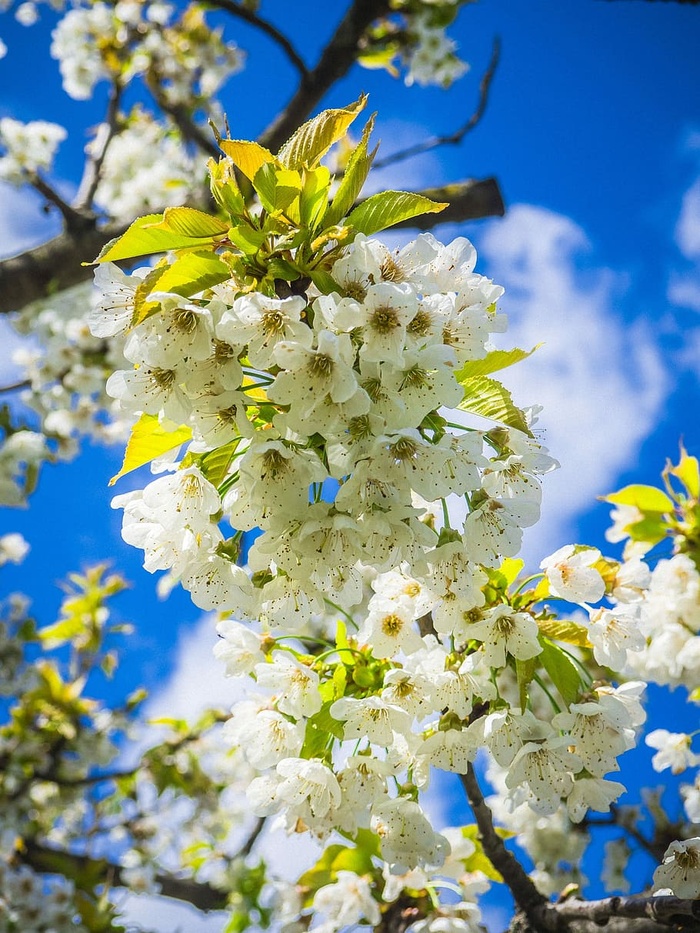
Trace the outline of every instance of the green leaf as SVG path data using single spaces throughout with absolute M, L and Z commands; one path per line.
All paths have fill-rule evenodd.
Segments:
M 167 231 L 187 237 L 196 239 L 220 236 L 227 233 L 229 224 L 214 216 L 190 207 L 173 207 L 165 209 L 161 222 L 151 225 L 150 229 Z
M 363 202 L 348 215 L 346 225 L 351 226 L 356 232 L 371 235 L 401 222 L 426 213 L 439 212 L 448 206 L 447 202 L 435 202 L 424 196 L 412 192 L 386 191 L 371 196 Z
M 229 140 L 220 140 L 219 147 L 227 155 L 246 177 L 252 182 L 262 165 L 277 162 L 274 155 L 264 147 L 255 142 L 242 140 Z
M 133 427 L 126 447 L 124 459 L 120 470 L 109 482 L 110 487 L 121 477 L 191 439 L 192 435 L 191 428 L 185 425 L 175 426 L 170 423 L 161 424 L 157 416 L 148 414 L 143 414 Z
M 331 736 L 343 740 L 343 725 L 331 716 L 329 710 L 334 700 L 327 700 L 319 711 L 307 720 L 304 743 L 299 757 L 309 759 L 322 756 L 328 745 Z
M 345 135 L 349 127 L 366 104 L 367 96 L 363 94 L 352 104 L 344 108 L 326 110 L 297 129 L 290 139 L 279 149 L 278 158 L 287 168 L 298 169 L 305 167 L 314 167 L 333 144 Z
M 674 466 L 669 463 L 667 467 L 668 472 L 679 479 L 685 487 L 689 496 L 694 499 L 700 498 L 700 469 L 697 457 L 690 457 L 682 444 L 680 451 L 680 459 L 678 464 Z
M 189 297 L 214 286 L 231 278 L 231 268 L 215 254 L 211 252 L 191 252 L 180 256 L 161 274 L 156 283 L 158 291 L 171 292 L 185 297 Z
M 531 356 L 542 344 L 538 344 L 529 351 L 516 348 L 509 350 L 493 350 L 481 359 L 469 361 L 455 374 L 455 378 L 462 385 L 466 379 L 477 376 L 485 375 L 502 370 Z
M 303 182 L 299 205 L 300 222 L 313 231 L 320 223 L 328 206 L 328 202 L 331 178 L 329 170 L 324 166 L 318 166 L 315 170 L 303 172 Z
M 579 696 L 582 685 L 581 677 L 577 667 L 560 647 L 550 642 L 547 638 L 541 637 L 540 642 L 543 648 L 538 660 L 542 663 L 550 678 L 567 705 L 576 702 Z
M 302 874 L 297 883 L 299 887 L 307 888 L 314 892 L 324 886 L 335 882 L 339 871 L 351 871 L 359 875 L 373 872 L 374 868 L 370 851 L 364 848 L 349 847 L 338 844 L 334 844 L 327 847 L 314 866 Z
M 298 172 L 287 169 L 281 169 L 270 163 L 264 163 L 253 178 L 253 184 L 263 206 L 270 213 L 284 211 L 299 195 L 301 191 L 301 178 Z
M 461 832 L 463 837 L 471 840 L 475 846 L 475 851 L 465 859 L 460 860 L 465 867 L 465 872 L 472 873 L 480 870 L 489 878 L 498 883 L 502 883 L 503 879 L 501 875 L 493 865 L 486 855 L 479 837 L 479 831 L 476 823 L 462 827 Z M 516 834 L 501 827 L 494 827 L 495 831 L 500 838 L 505 839 L 510 838 Z
M 652 512 L 665 513 L 673 511 L 674 503 L 666 493 L 656 487 L 638 484 L 631 484 L 616 492 L 604 497 L 603 500 L 613 504 L 634 506 L 643 512 Z
M 266 231 L 255 229 L 248 224 L 241 224 L 229 230 L 229 240 L 246 255 L 251 256 L 255 255 L 260 249 L 267 239 L 268 235 Z
M 537 664 L 536 658 L 531 658 L 526 660 L 516 659 L 515 663 L 517 680 L 519 692 L 519 700 L 522 713 L 526 709 L 528 697 L 528 688 L 534 677 Z
M 377 147 L 370 154 L 368 150 L 369 138 L 374 126 L 376 116 L 372 115 L 364 129 L 360 143 L 353 151 L 348 161 L 346 168 L 332 202 L 325 216 L 324 221 L 326 227 L 334 226 L 340 222 L 356 201 L 368 175 L 373 160 L 376 154 Z
M 217 486 L 225 479 L 228 474 L 228 469 L 234 457 L 236 451 L 241 441 L 240 437 L 205 454 L 199 462 L 199 468 L 205 478 L 215 486 Z
M 538 620 L 538 624 L 541 634 L 552 640 L 565 642 L 569 644 L 588 648 L 592 647 L 585 627 L 570 620 L 562 620 L 553 618 L 549 619 Z
M 486 376 L 475 376 L 461 381 L 465 391 L 464 398 L 457 408 L 480 416 L 494 420 L 532 436 L 524 414 L 513 402 L 511 394 L 501 383 Z
M 184 216 L 174 218 L 175 227 L 164 225 L 164 214 L 152 214 L 139 218 L 133 222 L 123 235 L 108 242 L 93 263 L 123 260 L 165 252 L 176 249 L 197 247 L 203 245 L 204 240 L 212 242 L 226 233 L 228 228 L 215 218 L 210 218 L 217 223 L 217 232 L 204 235 L 192 235 L 181 230 L 204 229 L 203 221 L 200 228 L 194 219 L 189 227 Z M 186 211 L 193 210 L 188 208 L 180 208 Z

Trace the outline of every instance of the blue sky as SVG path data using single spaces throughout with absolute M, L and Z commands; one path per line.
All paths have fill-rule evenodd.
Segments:
M 502 39 L 502 56 L 485 119 L 459 147 L 442 149 L 381 172 L 382 185 L 408 188 L 496 174 L 509 209 L 505 218 L 437 230 L 441 239 L 467 234 L 480 252 L 479 268 L 507 287 L 501 305 L 511 321 L 504 345 L 545 346 L 506 379 L 521 405 L 542 403 L 541 435 L 563 467 L 546 481 L 544 520 L 530 535 L 525 549 L 532 562 L 572 540 L 602 545 L 608 510 L 595 498 L 630 481 L 655 482 L 667 456 L 675 456 L 681 436 L 690 452 L 700 453 L 700 94 L 700 13 L 691 6 L 638 0 L 485 0 L 465 8 L 452 32 L 473 69 L 449 91 L 405 87 L 385 74 L 354 69 L 330 94 L 323 106 L 344 104 L 369 90 L 371 110 L 379 110 L 376 137 L 382 140 L 382 155 L 422 138 L 454 129 L 472 112 L 495 34 Z M 118 469 L 120 451 L 91 448 L 73 465 L 47 468 L 29 511 L 0 513 L 0 532 L 20 530 L 33 547 L 23 568 L 4 570 L 3 586 L 34 593 L 36 610 L 47 622 L 60 597 L 51 585 L 83 562 L 111 556 L 135 585 L 119 602 L 120 612 L 139 624 L 129 644 L 129 658 L 111 691 L 118 696 L 145 679 L 160 696 L 155 705 L 188 708 L 215 674 L 201 645 L 200 614 L 180 592 L 163 605 L 153 595 L 154 581 L 140 568 L 140 554 L 120 542 L 120 514 L 110 511 L 107 480 Z M 42 7 L 40 24 L 27 30 L 7 12 L 0 19 L 0 34 L 10 50 L 0 64 L 0 116 L 61 121 L 72 133 L 58 155 L 57 172 L 67 191 L 76 180 L 86 128 L 100 119 L 100 105 L 71 101 L 61 92 L 57 64 L 48 57 L 49 33 L 56 14 Z M 295 75 L 270 43 L 242 25 L 234 35 L 249 53 L 247 70 L 232 78 L 223 96 L 234 137 L 253 138 L 290 94 Z M 308 62 L 314 61 L 331 27 L 322 23 L 314 0 L 295 2 L 293 21 L 286 0 L 262 2 L 263 14 L 286 30 Z M 34 201 L 5 191 L 0 198 L 0 249 L 4 254 L 51 229 Z M 670 711 L 657 703 L 651 711 L 661 724 Z M 8 373 L 7 343 L 0 353 L 2 375 Z M 218 684 L 216 699 L 224 702 L 229 685 Z

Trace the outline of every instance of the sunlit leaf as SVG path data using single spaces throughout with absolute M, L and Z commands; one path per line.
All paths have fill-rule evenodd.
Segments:
M 436 202 L 422 195 L 410 192 L 386 191 L 371 196 L 349 214 L 346 223 L 351 226 L 356 232 L 371 235 L 401 222 L 426 213 L 440 212 L 448 206 L 447 202 Z
M 108 485 L 112 485 L 121 477 L 191 439 L 192 435 L 191 428 L 185 425 L 169 427 L 160 423 L 157 416 L 143 413 L 133 428 L 126 447 L 124 459 L 120 471 L 110 481 Z
M 304 166 L 313 168 L 334 143 L 344 136 L 348 128 L 366 104 L 367 96 L 363 94 L 357 101 L 345 108 L 329 109 L 303 124 L 282 147 L 279 151 L 278 158 L 287 168 L 298 169 Z
M 366 179 L 377 150 L 368 153 L 369 138 L 374 126 L 376 116 L 372 115 L 364 129 L 361 141 L 353 151 L 348 161 L 346 168 L 336 192 L 324 218 L 325 227 L 337 225 L 353 206 L 358 197 Z
M 461 381 L 465 391 L 464 397 L 458 408 L 512 427 L 532 436 L 523 412 L 514 404 L 510 392 L 497 381 L 484 376 L 475 376 Z
M 465 379 L 481 375 L 486 375 L 509 367 L 531 356 L 542 344 L 539 344 L 532 349 L 528 351 L 517 348 L 506 350 L 495 350 L 488 353 L 483 358 L 468 361 L 455 373 L 455 377 L 461 385 Z
M 631 484 L 618 491 L 602 498 L 606 501 L 618 505 L 634 506 L 643 512 L 657 512 L 662 513 L 673 512 L 674 503 L 667 494 L 656 487 L 639 484 Z
M 255 142 L 242 140 L 229 140 L 220 140 L 219 145 L 222 150 L 251 182 L 262 165 L 276 162 L 275 157 L 269 150 Z

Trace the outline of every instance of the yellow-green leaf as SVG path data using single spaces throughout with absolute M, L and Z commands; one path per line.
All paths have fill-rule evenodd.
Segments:
M 328 206 L 328 200 L 331 180 L 330 171 L 324 166 L 318 166 L 317 168 L 303 172 L 303 181 L 299 205 L 300 223 L 314 231 L 323 217 Z
M 584 626 L 578 624 L 570 620 L 550 619 L 538 620 L 538 625 L 541 633 L 550 639 L 582 647 L 591 647 L 587 631 Z
M 338 224 L 352 207 L 357 199 L 366 179 L 377 150 L 376 146 L 370 154 L 368 150 L 369 138 L 374 126 L 375 118 L 373 114 L 364 128 L 361 140 L 350 156 L 344 173 L 332 202 L 324 218 L 326 228 Z
M 108 485 L 112 485 L 121 477 L 191 439 L 192 433 L 190 427 L 185 425 L 178 426 L 160 423 L 157 416 L 146 414 L 142 414 L 139 420 L 132 429 L 126 448 L 123 463 L 119 472 L 110 481 Z
M 606 501 L 618 505 L 634 506 L 642 512 L 653 512 L 664 513 L 673 511 L 674 504 L 668 495 L 656 487 L 638 484 L 631 484 L 618 491 L 602 498 Z
M 160 276 L 157 281 L 157 291 L 170 292 L 188 297 L 227 280 L 231 277 L 231 268 L 213 252 L 191 252 L 179 256 Z
M 279 160 L 288 168 L 297 169 L 304 167 L 313 168 L 334 143 L 344 136 L 348 128 L 366 105 L 367 96 L 363 94 L 357 101 L 345 108 L 329 109 L 303 124 L 281 148 L 278 155 Z
M 680 460 L 678 464 L 674 466 L 669 463 L 667 469 L 669 473 L 676 477 L 682 482 L 691 498 L 696 499 L 700 498 L 700 469 L 697 457 L 688 456 L 686 449 L 681 445 L 680 452 Z
M 205 454 L 204 454 L 199 462 L 199 467 L 205 478 L 215 486 L 218 486 L 226 477 L 228 473 L 228 469 L 234 457 L 236 451 L 241 441 L 240 437 Z
M 220 140 L 219 145 L 222 150 L 251 182 L 262 165 L 277 162 L 274 155 L 264 147 L 253 141 L 237 140 Z
M 461 381 L 465 391 L 464 397 L 458 408 L 489 419 L 494 420 L 532 436 L 524 414 L 513 402 L 511 394 L 501 383 L 486 376 L 475 376 Z
M 151 225 L 150 230 L 166 230 L 192 238 L 207 238 L 226 235 L 229 224 L 214 216 L 190 207 L 172 207 L 166 209 L 160 222 Z
M 481 359 L 469 361 L 459 370 L 454 374 L 460 385 L 465 379 L 481 375 L 486 375 L 506 368 L 529 357 L 542 345 L 539 344 L 529 351 L 516 348 L 509 350 L 493 350 Z
M 301 178 L 299 172 L 277 167 L 271 163 L 266 163 L 260 167 L 253 180 L 253 184 L 263 206 L 268 212 L 283 211 L 298 197 L 301 191 Z
M 152 214 L 139 218 L 133 222 L 123 235 L 108 242 L 94 261 L 94 264 L 109 261 L 116 261 L 150 255 L 177 249 L 201 246 L 204 239 L 212 241 L 222 235 L 221 227 L 217 228 L 217 233 L 204 236 L 195 236 L 181 232 L 188 224 L 175 221 L 177 229 L 167 225 L 163 226 L 164 214 Z M 189 229 L 197 229 L 196 223 Z M 223 233 L 228 229 L 224 224 Z M 180 210 L 191 210 L 184 208 Z
M 440 212 L 448 206 L 448 202 L 436 202 L 422 195 L 410 192 L 386 191 L 370 196 L 349 214 L 346 223 L 351 226 L 356 232 L 371 235 L 401 222 L 426 213 Z

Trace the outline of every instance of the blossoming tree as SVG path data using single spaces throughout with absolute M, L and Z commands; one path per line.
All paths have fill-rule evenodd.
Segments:
M 612 543 L 625 542 L 618 559 L 580 543 L 560 547 L 528 575 L 518 557 L 523 530 L 539 520 L 542 475 L 558 466 L 534 434 L 535 413 L 518 407 L 498 375 L 534 351 L 495 348 L 490 337 L 507 329 L 497 304 L 503 289 L 478 272 L 475 248 L 462 236 L 445 245 L 426 231 L 401 249 L 390 249 L 379 235 L 400 223 L 429 229 L 441 215 L 466 216 L 501 210 L 493 184 L 460 186 L 444 202 L 436 192 L 361 193 L 375 156 L 371 116 L 351 141 L 366 98 L 308 117 L 330 85 L 355 62 L 408 69 L 409 80 L 448 83 L 462 68 L 445 33 L 457 4 L 353 2 L 315 68 L 308 69 L 283 35 L 250 4 L 208 3 L 265 30 L 300 71 L 299 89 L 258 142 L 202 129 L 201 114 L 219 121 L 209 98 L 241 56 L 193 5 L 180 15 L 161 3 L 92 4 L 66 12 L 53 37 L 68 94 L 84 99 L 100 78 L 112 82 L 108 117 L 90 144 L 83 182 L 74 203 L 67 204 L 44 177 L 63 131 L 55 125 L 1 121 L 3 177 L 36 186 L 62 213 L 66 231 L 42 248 L 0 264 L 7 308 L 26 306 L 20 323 L 45 338 L 46 352 L 28 358 L 27 392 L 42 422 L 38 431 L 4 419 L 2 491 L 8 505 L 30 496 L 41 459 L 73 453 L 78 432 L 126 440 L 122 475 L 148 463 L 157 479 L 112 501 L 123 513 L 123 538 L 141 551 L 164 592 L 181 585 L 200 609 L 216 614 L 221 675 L 240 681 L 240 701 L 129 745 L 144 696 L 138 692 L 111 709 L 91 695 L 93 672 L 114 666 L 110 602 L 125 583 L 101 566 L 72 577 L 59 619 L 39 628 L 18 596 L 5 603 L 0 645 L 2 663 L 0 920 L 7 931 L 124 930 L 119 918 L 122 890 L 150 892 L 222 914 L 221 929 L 479 931 L 481 896 L 496 885 L 514 902 L 512 931 L 694 930 L 700 922 L 700 800 L 694 734 L 655 730 L 644 737 L 643 681 L 685 689 L 696 704 L 700 654 L 700 469 L 686 450 L 663 471 L 663 487 L 631 485 L 613 494 Z M 682 820 L 672 823 L 652 797 L 645 811 L 619 805 L 621 756 L 641 740 L 655 750 L 654 768 L 684 774 Z M 631 896 L 587 901 L 582 870 L 587 847 L 601 825 L 616 827 L 603 872 L 610 891 L 624 890 L 629 853 L 643 847 L 658 866 Z M 287 878 L 266 864 L 265 842 L 274 833 L 312 838 L 317 854 Z M 465 804 L 449 827 L 435 825 L 425 804 L 437 770 L 458 774 Z M 33 306 L 52 276 L 65 288 L 87 275 L 77 256 L 94 264 L 95 298 L 81 285 L 62 316 L 60 298 Z M 142 77 L 169 124 L 122 106 L 124 89 Z M 27 545 L 17 534 L 0 539 L 2 562 L 21 562 Z M 202 190 L 199 158 L 188 143 L 207 150 L 208 195 Z

